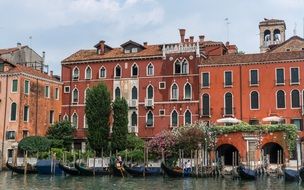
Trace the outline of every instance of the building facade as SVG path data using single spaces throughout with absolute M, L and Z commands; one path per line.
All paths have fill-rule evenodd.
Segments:
M 44 136 L 48 127 L 55 122 L 59 120 L 61 112 L 61 105 L 62 83 L 53 77 L 35 69 L 17 64 L 13 64 L 7 61 L 0 59 L 0 121 L 1 151 L 2 165 L 8 158 L 12 157 L 14 146 L 23 138 L 27 136 L 34 136 L 32 135 Z

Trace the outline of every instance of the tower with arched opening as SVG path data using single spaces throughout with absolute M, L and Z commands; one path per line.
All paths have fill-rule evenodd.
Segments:
M 263 22 L 262 20 L 259 24 L 260 38 L 260 52 L 266 52 L 269 48 L 271 46 L 279 44 L 285 41 L 285 34 L 286 26 L 284 20 L 271 19 L 267 19 L 265 18 Z

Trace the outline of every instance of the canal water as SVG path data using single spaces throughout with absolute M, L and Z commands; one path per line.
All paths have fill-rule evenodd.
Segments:
M 233 180 L 228 177 L 223 179 L 221 178 L 198 178 L 174 179 L 166 177 L 165 178 L 161 177 L 134 178 L 130 177 L 126 178 L 112 177 L 107 176 L 101 177 L 90 177 L 60 176 L 29 175 L 25 176 L 16 174 L 12 176 L 10 172 L 0 172 L 0 190 L 21 190 L 25 189 L 42 190 L 61 190 L 65 189 L 78 190 L 82 190 L 93 189 L 91 190 L 105 189 L 142 190 L 175 190 L 182 189 L 186 190 L 190 189 L 209 190 L 253 190 L 259 189 L 264 190 L 279 190 L 283 189 L 292 190 L 304 189 L 304 181 L 302 184 L 294 182 L 290 183 L 285 182 L 283 178 L 279 179 L 275 177 L 262 177 L 255 181 L 251 181 Z

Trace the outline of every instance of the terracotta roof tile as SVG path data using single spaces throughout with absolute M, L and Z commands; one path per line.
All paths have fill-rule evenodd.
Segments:
M 96 49 L 86 50 L 80 50 L 77 52 L 68 57 L 61 62 L 68 62 L 79 61 L 98 60 L 108 59 L 119 58 L 125 58 L 147 56 L 155 56 L 162 55 L 161 45 L 146 45 L 144 50 L 134 53 L 124 53 L 122 49 L 123 48 L 114 48 L 108 52 L 102 55 L 97 54 L 97 50 Z
M 248 54 L 242 54 L 244 55 L 238 54 L 229 54 L 227 55 L 210 57 L 206 59 L 201 61 L 202 66 L 203 65 L 210 64 L 223 64 L 244 63 L 254 63 L 261 62 L 278 61 L 304 59 L 304 51 L 289 51 L 291 52 L 286 52 L 268 53 Z
M 16 51 L 20 49 L 17 47 L 13 47 L 15 48 L 8 48 L 0 49 L 0 56 L 2 54 L 6 54 L 15 52 Z M 28 46 L 26 46 L 21 46 L 21 48 L 24 48 Z

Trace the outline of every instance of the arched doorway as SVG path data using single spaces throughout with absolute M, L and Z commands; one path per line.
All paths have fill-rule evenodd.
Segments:
M 278 157 L 282 163 L 283 159 L 283 149 L 278 143 L 270 142 L 263 145 L 262 149 L 264 152 L 264 156 L 269 156 L 269 163 L 272 164 L 277 164 L 278 162 Z M 277 156 L 280 155 L 280 158 Z
M 239 152 L 236 147 L 230 144 L 224 144 L 222 145 L 218 146 L 216 150 L 219 158 L 225 157 L 224 158 L 224 165 L 233 165 L 233 160 L 234 162 L 234 164 L 238 165 L 239 161 Z

